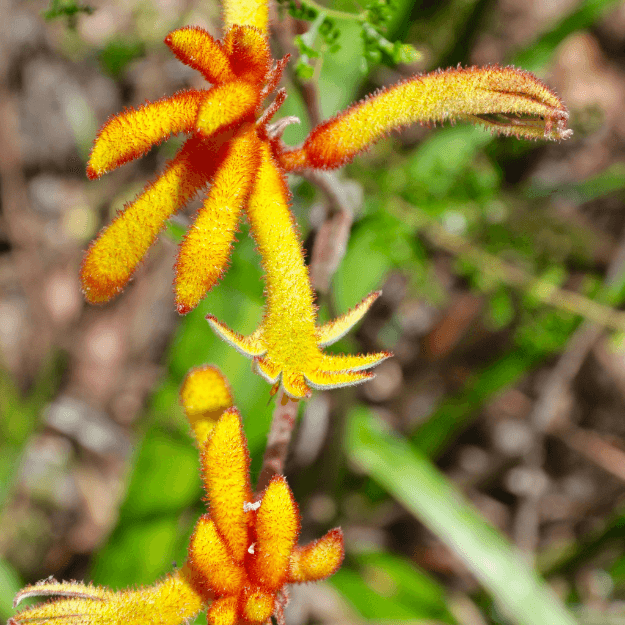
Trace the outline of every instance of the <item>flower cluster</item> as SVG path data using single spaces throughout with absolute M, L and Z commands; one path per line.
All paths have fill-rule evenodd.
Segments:
M 24 588 L 15 598 L 16 605 L 26 597 L 57 596 L 53 601 L 27 608 L 9 620 L 9 625 L 22 625 L 52 621 L 59 625 L 77 625 L 84 623 L 115 625 L 142 625 L 147 622 L 163 625 L 178 625 L 207 608 L 209 625 L 233 625 L 242 620 L 251 623 L 265 623 L 273 614 L 281 623 L 283 609 L 287 600 L 286 584 L 323 580 L 337 571 L 343 559 L 343 537 L 340 529 L 332 530 L 319 540 L 302 547 L 297 546 L 300 525 L 298 508 L 284 476 L 275 476 L 263 493 L 254 496 L 249 479 L 249 455 L 239 413 L 231 404 L 232 400 L 227 382 L 216 368 L 198 370 L 189 377 L 181 395 L 183 404 L 192 424 L 200 450 L 201 473 L 210 511 L 199 519 L 190 542 L 187 561 L 183 567 L 153 587 L 115 592 L 107 589 L 73 582 L 58 582 L 51 580 Z M 221 411 L 221 416 L 215 420 L 215 411 Z M 213 389 L 208 394 L 202 388 Z
M 315 128 L 300 148 L 287 148 L 280 135 L 289 119 L 270 123 L 286 97 L 282 88 L 264 111 L 264 101 L 277 90 L 288 57 L 272 62 L 267 37 L 267 0 L 231 0 L 225 3 L 225 35 L 220 42 L 200 28 L 184 27 L 169 34 L 165 42 L 182 62 L 201 72 L 212 87 L 205 90 L 187 90 L 111 117 L 98 134 L 88 165 L 88 175 L 94 178 L 146 152 L 149 148 L 176 133 L 186 133 L 189 138 L 163 172 L 100 234 L 87 253 L 80 273 L 84 292 L 89 302 L 106 302 L 124 287 L 169 217 L 186 204 L 198 192 L 210 185 L 203 204 L 179 248 L 174 285 L 178 310 L 183 314 L 193 309 L 225 272 L 239 220 L 245 213 L 265 270 L 266 310 L 259 329 L 245 338 L 209 315 L 210 326 L 223 338 L 254 361 L 254 369 L 274 385 L 279 381 L 292 398 L 309 397 L 312 388 L 330 388 L 364 381 L 373 375 L 367 371 L 389 356 L 388 352 L 354 356 L 329 356 L 321 349 L 339 338 L 363 316 L 376 297 L 374 293 L 341 318 L 318 328 L 317 313 L 298 230 L 289 208 L 290 195 L 285 180 L 285 172 L 339 167 L 392 130 L 409 124 L 467 120 L 504 134 L 530 138 L 565 139 L 571 134 L 566 128 L 568 113 L 559 98 L 533 75 L 511 67 L 457 68 L 414 77 L 378 93 Z

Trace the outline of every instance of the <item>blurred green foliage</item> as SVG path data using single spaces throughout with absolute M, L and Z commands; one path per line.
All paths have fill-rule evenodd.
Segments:
M 437 128 L 414 147 L 398 149 L 393 138 L 378 145 L 371 155 L 349 166 L 346 174 L 363 185 L 365 201 L 353 227 L 347 252 L 334 278 L 330 304 L 340 314 L 382 285 L 391 269 L 406 275 L 411 293 L 438 305 L 444 303 L 445 289 L 436 280 L 427 233 L 427 223 L 435 222 L 469 242 L 472 247 L 506 260 L 548 284 L 563 286 L 569 262 L 585 270 L 584 295 L 614 305 L 625 302 L 625 283 L 604 286 L 592 270 L 592 235 L 550 213 L 549 202 L 559 197 L 578 204 L 625 190 L 625 169 L 617 165 L 591 178 L 551 189 L 531 180 L 515 185 L 506 181 L 506 159 L 524 158 L 538 147 L 494 137 L 470 126 Z M 346 453 L 363 467 L 369 477 L 355 477 L 342 463 L 334 485 L 338 499 L 345 499 L 357 485 L 372 505 L 393 496 L 458 553 L 513 622 L 543 625 L 573 623 L 543 582 L 529 567 L 520 566 L 509 543 L 482 519 L 430 460 L 439 456 L 492 397 L 564 347 L 582 317 L 543 304 L 531 290 L 519 290 L 500 277 L 483 272 L 467 255 L 454 256 L 454 269 L 486 302 L 486 319 L 493 331 L 510 331 L 510 338 L 470 375 L 456 394 L 438 403 L 425 423 L 402 438 L 387 433 L 367 410 L 359 406 L 349 414 Z M 258 472 L 272 412 L 268 384 L 250 372 L 250 362 L 211 333 L 204 317 L 209 312 L 244 334 L 252 331 L 261 319 L 263 302 L 261 273 L 253 243 L 243 227 L 224 281 L 191 313 L 182 320 L 167 355 L 166 374 L 153 395 L 137 446 L 127 493 L 115 531 L 93 561 L 92 580 L 114 587 L 150 583 L 184 560 L 189 534 L 203 509 L 196 451 L 178 401 L 178 388 L 190 367 L 208 363 L 217 364 L 230 380 L 250 444 L 253 480 Z M 429 48 L 433 62 L 445 65 L 464 61 L 489 2 L 478 0 L 437 2 L 397 0 L 393 5 L 376 1 L 365 5 L 348 20 L 312 3 L 282 3 L 288 12 L 311 22 L 311 29 L 295 41 L 301 55 L 297 68 L 300 79 L 317 79 L 324 118 L 333 114 L 371 89 L 364 73 L 379 64 L 415 60 L 415 49 L 391 42 L 408 38 Z M 384 551 L 349 553 L 344 566 L 330 581 L 364 619 L 425 619 L 454 624 L 444 585 L 403 557 Z M 56 380 L 53 366 L 25 399 L 8 377 L 0 377 L 2 452 L 0 456 L 0 501 L 6 498 L 25 443 L 35 427 L 38 412 L 51 395 Z M 614 0 L 585 0 L 513 58 L 515 64 L 537 72 L 546 66 L 565 36 L 590 26 L 614 4 Z M 625 538 L 625 518 L 618 514 L 604 532 L 540 569 L 547 575 L 574 570 L 608 541 Z M 140 40 L 114 38 L 98 56 L 106 73 L 119 78 L 130 62 L 145 53 Z M 7 618 L 11 596 L 22 581 L 10 565 L 0 560 L 0 617 Z M 303 124 L 287 128 L 285 140 L 295 144 L 309 130 L 305 111 L 294 89 L 281 112 L 301 117 Z M 294 206 L 304 236 L 308 227 L 305 215 L 315 197 L 308 185 L 294 186 Z M 609 569 L 614 581 L 625 589 L 625 559 L 618 557 Z M 174 240 L 182 237 L 182 229 L 173 224 L 166 231 Z M 333 11 L 352 11 L 351 2 L 336 2 Z M 487 615 L 491 622 L 509 622 L 495 611 Z

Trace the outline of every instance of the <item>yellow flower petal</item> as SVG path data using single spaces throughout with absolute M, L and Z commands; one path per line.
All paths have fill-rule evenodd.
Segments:
M 180 246 L 175 269 L 175 282 L 176 302 L 179 313 L 185 314 L 194 308 L 223 275 L 232 250 L 232 244 L 242 208 L 248 197 L 253 184 L 258 166 L 258 141 L 253 126 L 230 142 L 227 155 L 217 171 L 211 189 L 207 198 Z
M 235 563 L 226 545 L 218 533 L 214 523 L 209 516 L 205 515 L 199 520 L 189 545 L 189 565 L 196 574 L 196 579 L 201 579 L 204 583 L 203 591 L 208 595 L 212 590 L 217 596 L 238 594 L 248 582 L 243 567 Z
M 224 49 L 229 58 L 233 72 L 241 79 L 257 85 L 263 81 L 271 66 L 271 54 L 267 38 L 259 29 L 238 25 L 234 25 L 226 34 L 224 38 Z
M 356 355 L 334 354 L 330 355 L 324 354 L 319 367 L 324 372 L 334 372 L 359 371 L 376 366 L 388 358 L 392 356 L 392 353 L 386 351 L 377 353 Z
M 373 304 L 381 294 L 381 291 L 374 291 L 366 297 L 356 306 L 343 315 L 317 328 L 317 337 L 318 345 L 322 347 L 333 344 L 347 334 L 353 327 L 357 323 L 363 318 Z
M 207 620 L 209 625 L 235 625 L 240 618 L 237 597 L 224 597 L 213 602 L 210 607 L 207 613 Z
M 250 357 L 261 356 L 267 351 L 265 346 L 260 337 L 260 332 L 258 331 L 246 337 L 232 330 L 226 325 L 218 320 L 213 316 L 209 314 L 206 318 L 210 326 L 220 338 L 229 344 L 246 357 Z
M 128 109 L 117 115 L 112 116 L 100 130 L 94 144 L 87 167 L 88 178 L 94 179 L 119 166 L 142 155 L 155 145 L 166 139 L 171 135 L 181 132 L 193 132 L 200 107 L 206 95 L 211 92 L 192 90 L 177 93 L 172 96 L 148 103 L 136 109 Z
M 81 268 L 81 281 L 86 300 L 92 303 L 106 302 L 120 292 L 125 286 L 167 219 L 191 199 L 198 189 L 205 185 L 211 177 L 216 163 L 207 158 L 200 150 L 201 142 L 196 139 L 189 139 L 161 176 L 147 186 L 144 192 L 123 210 L 89 247 Z
M 275 383 L 280 375 L 281 371 L 280 367 L 271 361 L 262 357 L 258 357 L 254 359 L 254 366 L 257 372 L 267 381 L 271 384 Z
M 296 543 L 300 527 L 298 511 L 291 492 L 283 476 L 274 476 L 264 493 L 256 517 L 256 536 L 257 540 L 249 567 L 250 573 L 256 581 L 269 591 L 276 591 L 286 582 L 290 557 Z
M 344 559 L 343 535 L 341 530 L 337 528 L 329 532 L 323 537 L 303 547 L 296 547 L 291 556 L 288 583 L 300 583 L 323 580 L 336 572 Z
M 253 502 L 249 479 L 249 455 L 239 413 L 234 407 L 224 412 L 211 434 L 201 458 L 204 483 L 210 507 L 210 515 L 221 535 L 224 539 L 235 561 L 240 564 L 243 560 L 249 546 L 248 533 L 248 513 L 244 509 L 244 504 Z
M 254 113 L 260 102 L 259 90 L 245 81 L 233 81 L 212 87 L 197 110 L 196 128 L 205 138 L 244 122 L 247 118 L 252 121 Z
M 222 4 L 224 12 L 224 26 L 226 30 L 235 25 L 246 26 L 251 26 L 259 29 L 262 33 L 266 33 L 268 29 L 268 4 L 267 0 L 223 0 Z
M 236 79 L 231 67 L 230 63 L 221 43 L 217 41 L 204 29 L 197 27 L 186 27 L 175 30 L 167 35 L 164 41 L 181 61 L 191 67 L 201 72 L 208 82 L 219 84 Z
M 295 399 L 310 398 L 312 394 L 311 388 L 307 385 L 303 372 L 287 370 L 282 372 L 281 383 L 284 390 L 289 396 Z
M 370 372 L 350 371 L 327 372 L 325 371 L 318 370 L 314 371 L 309 371 L 304 374 L 307 382 L 312 388 L 321 390 L 355 385 L 373 378 L 374 374 Z
M 510 67 L 450 69 L 412 78 L 389 88 L 352 106 L 344 112 L 316 127 L 311 133 L 301 148 L 285 153 L 281 161 L 286 170 L 300 169 L 304 167 L 329 168 L 339 167 L 392 130 L 416 122 L 426 123 L 462 119 L 483 125 L 504 134 L 527 138 L 566 139 L 572 132 L 566 129 L 569 114 L 560 99 L 543 83 L 532 74 Z
M 95 625 L 144 625 L 150 623 L 161 625 L 178 625 L 184 620 L 193 618 L 203 607 L 203 599 L 190 582 L 187 570 L 183 568 L 152 587 L 114 592 L 102 588 L 87 586 L 83 584 L 51 582 L 27 587 L 17 595 L 16 602 L 26 597 L 61 594 L 64 598 L 26 608 L 10 619 L 8 623 L 12 625 L 53 622 L 57 625 L 81 625 L 88 623 Z
M 216 366 L 207 366 L 192 368 L 187 374 L 183 382 L 180 392 L 180 398 L 185 414 L 193 429 L 198 444 L 201 449 L 222 413 L 233 405 L 233 399 L 230 387 L 226 379 Z
M 250 589 L 246 594 L 244 601 L 243 614 L 243 618 L 253 623 L 262 623 L 267 621 L 274 611 L 275 599 L 274 595 L 260 589 Z

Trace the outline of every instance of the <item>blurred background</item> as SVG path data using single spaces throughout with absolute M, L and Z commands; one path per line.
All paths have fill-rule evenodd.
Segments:
M 572 140 L 559 144 L 500 139 L 471 126 L 412 127 L 381 142 L 331 179 L 342 200 L 336 206 L 309 180 L 292 177 L 293 205 L 310 256 L 329 239 L 330 261 L 313 275 L 322 320 L 343 312 L 380 287 L 384 292 L 357 330 L 331 349 L 348 352 L 391 349 L 396 355 L 377 368 L 375 380 L 358 388 L 320 393 L 303 405 L 285 471 L 303 514 L 302 542 L 340 524 L 345 532 L 347 555 L 343 568 L 327 582 L 293 589 L 288 624 L 390 622 L 485 624 L 625 624 L 625 311 L 625 118 L 625 3 L 612 0 L 445 0 L 395 0 L 383 37 L 412 44 L 419 53 L 412 64 L 385 65 L 384 42 L 363 41 L 358 21 L 336 20 L 339 49 L 323 35 L 303 40 L 321 55 L 284 79 L 290 95 L 279 115 L 297 115 L 303 123 L 287 128 L 286 143 L 298 144 L 316 118 L 324 119 L 366 94 L 418 72 L 462 64 L 511 63 L 537 73 L 563 98 L 571 113 Z M 244 334 L 257 326 L 263 306 L 261 273 L 254 247 L 243 225 L 227 276 L 192 314 L 180 319 L 175 312 L 171 285 L 176 245 L 200 201 L 172 221 L 125 293 L 104 307 L 86 306 L 79 290 L 78 273 L 83 252 L 98 230 L 160 170 L 182 142 L 176 138 L 96 182 L 87 182 L 84 169 L 97 128 L 113 113 L 186 87 L 205 87 L 199 75 L 177 61 L 162 42 L 167 32 L 182 25 L 200 25 L 220 37 L 220 6 L 191 0 L 104 0 L 86 6 L 63 2 L 0 0 L 0 371 L 0 619 L 10 617 L 12 597 L 22 585 L 47 577 L 90 580 L 116 588 L 152 582 L 184 560 L 188 538 L 202 507 L 196 450 L 177 399 L 180 382 L 191 366 L 214 362 L 227 375 L 242 413 L 257 476 L 273 407 L 268 384 L 250 372 L 250 362 L 215 337 L 203 318 L 209 312 Z M 283 9 L 274 11 L 276 56 L 284 54 L 309 24 L 296 21 Z M 332 8 L 357 14 L 364 8 L 351 0 L 338 0 Z M 568 621 L 558 603 L 567 605 L 573 615 Z

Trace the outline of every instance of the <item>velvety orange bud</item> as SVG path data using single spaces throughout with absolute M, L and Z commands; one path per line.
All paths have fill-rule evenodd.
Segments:
M 254 589 L 249 589 L 245 594 L 243 601 L 243 612 L 242 616 L 248 621 L 255 623 L 265 623 L 274 612 L 275 598 L 274 594 L 265 591 L 259 588 Z
M 128 109 L 110 118 L 100 130 L 94 144 L 87 167 L 88 178 L 94 179 L 129 161 L 141 156 L 151 148 L 176 133 L 193 131 L 201 103 L 208 92 L 193 90 L 181 92 L 141 106 L 136 109 Z
M 244 569 L 233 560 L 228 548 L 222 539 L 209 515 L 204 515 L 198 522 L 190 542 L 189 551 L 189 565 L 196 574 L 204 583 L 203 590 L 207 592 L 212 591 L 218 595 L 237 594 L 247 582 Z
M 238 597 L 229 596 L 213 601 L 207 613 L 207 620 L 209 625 L 235 625 L 239 619 Z
M 201 72 L 208 82 L 219 84 L 235 79 L 228 57 L 224 51 L 221 42 L 217 41 L 204 29 L 197 27 L 186 27 L 175 30 L 167 35 L 165 42 L 176 56 L 185 64 Z
M 242 563 L 249 546 L 247 505 L 253 501 L 249 480 L 249 455 L 239 413 L 235 408 L 226 410 L 212 432 L 201 456 L 201 462 L 205 488 L 210 508 L 210 515 L 220 534 L 224 539 L 235 562 Z
M 283 476 L 274 476 L 263 495 L 260 506 L 256 514 L 256 537 L 257 541 L 254 547 L 254 552 L 250 559 L 249 569 L 255 580 L 269 591 L 277 591 L 286 582 L 288 575 L 289 560 L 296 543 L 300 528 L 299 514 L 290 489 Z
M 288 582 L 293 583 L 300 583 L 323 580 L 335 573 L 342 563 L 344 557 L 343 532 L 338 528 L 332 530 L 321 538 L 303 547 L 296 547 L 291 556 Z
M 199 446 L 203 446 L 222 413 L 233 405 L 233 399 L 230 387 L 226 379 L 217 367 L 208 365 L 200 367 L 192 368 L 187 374 L 183 382 L 180 392 L 180 398 L 185 414 L 191 425 Z

